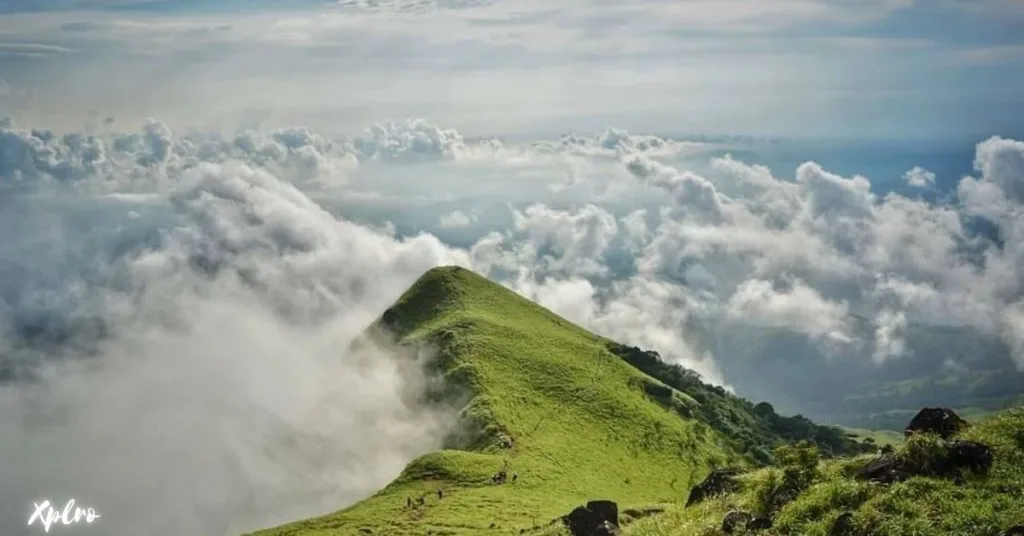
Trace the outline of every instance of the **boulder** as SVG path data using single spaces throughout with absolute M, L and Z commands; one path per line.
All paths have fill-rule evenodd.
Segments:
M 686 506 L 690 506 L 706 499 L 714 496 L 733 492 L 739 490 L 739 485 L 734 477 L 740 473 L 735 469 L 724 469 L 722 470 L 715 470 L 703 481 L 691 490 Z
M 787 504 L 796 499 L 799 495 L 799 490 L 790 488 L 778 488 L 770 496 L 768 506 L 772 512 L 776 512 L 782 509 Z
M 949 446 L 947 462 L 951 469 L 967 469 L 979 473 L 986 473 L 991 467 L 994 461 L 994 457 L 991 448 L 987 445 L 978 442 L 962 440 L 953 441 Z
M 723 519 L 721 531 L 726 534 L 736 534 L 738 529 L 746 529 L 747 525 L 754 519 L 753 515 L 747 512 L 741 511 L 730 511 L 725 515 Z
M 590 510 L 583 506 L 579 506 L 562 519 L 573 536 L 593 536 L 599 526 L 603 520 Z
M 909 436 L 913 433 L 930 433 L 938 435 L 944 439 L 949 439 L 969 424 L 949 408 L 923 408 L 909 423 L 905 429 L 905 435 Z
M 747 524 L 747 531 L 753 532 L 771 529 L 773 525 L 773 521 L 768 517 L 756 517 Z
M 833 523 L 827 535 L 828 536 L 854 536 L 856 533 L 853 524 L 853 517 L 851 513 L 845 512 L 838 517 Z
M 592 536 L 617 536 L 621 535 L 621 531 L 618 526 L 607 521 L 602 521 L 595 530 L 592 534 Z
M 619 526 L 619 517 L 617 503 L 609 500 L 597 500 L 593 501 L 589 501 L 585 507 L 597 515 L 602 519 L 616 526 Z
M 998 536 L 1024 536 L 1024 524 L 1019 524 L 1011 527 L 1001 532 L 1000 532 Z
M 857 472 L 857 478 L 865 480 L 889 484 L 903 481 L 908 479 L 912 476 L 910 472 L 906 470 L 903 463 L 895 456 L 891 454 L 885 454 L 869 462 Z
M 618 508 L 617 503 L 607 500 L 589 501 L 586 506 L 579 506 L 561 519 L 573 536 L 603 536 L 620 534 L 618 526 Z

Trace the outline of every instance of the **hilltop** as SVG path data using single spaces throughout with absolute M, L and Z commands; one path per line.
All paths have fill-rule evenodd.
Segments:
M 781 417 L 766 402 L 756 405 L 703 382 L 695 372 L 664 363 L 657 354 L 599 337 L 504 287 L 461 267 L 443 267 L 427 271 L 367 332 L 367 338 L 388 337 L 405 346 L 430 348 L 435 356 L 432 367 L 445 376 L 445 387 L 433 397 L 461 403 L 460 419 L 444 449 L 413 460 L 393 482 L 374 495 L 339 512 L 263 531 L 260 536 L 340 534 L 502 534 L 559 530 L 550 523 L 590 499 L 610 499 L 626 507 L 638 518 L 652 505 L 684 501 L 692 488 L 717 467 L 752 469 L 773 462 L 772 448 L 790 441 L 806 438 L 827 454 L 861 452 L 870 447 L 855 441 L 838 428 L 819 426 L 801 417 Z

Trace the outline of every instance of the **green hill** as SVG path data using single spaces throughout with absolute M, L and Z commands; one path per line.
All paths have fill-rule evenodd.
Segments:
M 446 449 L 414 459 L 397 479 L 378 493 L 339 512 L 263 531 L 259 535 L 380 534 L 502 534 L 553 530 L 549 522 L 590 499 L 611 499 L 625 508 L 684 501 L 691 488 L 716 467 L 731 466 L 752 468 L 772 461 L 771 448 L 791 439 L 810 439 L 826 452 L 847 452 L 865 449 L 837 428 L 818 426 L 801 417 L 782 418 L 766 403 L 755 405 L 702 382 L 694 372 L 661 362 L 656 353 L 623 346 L 582 329 L 508 289 L 462 268 L 446 267 L 426 272 L 367 333 L 367 337 L 393 336 L 399 344 L 436 350 L 433 366 L 446 377 L 443 399 L 465 402 Z M 496 484 L 491 478 L 507 468 L 508 481 Z M 424 504 L 407 507 L 407 500 L 424 497 Z

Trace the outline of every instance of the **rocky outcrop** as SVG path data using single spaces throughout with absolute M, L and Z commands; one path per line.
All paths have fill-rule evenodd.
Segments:
M 767 517 L 756 516 L 748 512 L 738 510 L 734 510 L 727 513 L 723 519 L 721 530 L 724 534 L 745 534 L 770 529 L 773 524 L 772 520 Z
M 724 516 L 722 524 L 721 531 L 726 534 L 733 534 L 740 533 L 739 530 L 745 530 L 747 526 L 754 518 L 752 514 L 742 511 L 730 511 Z
M 923 408 L 909 423 L 905 429 L 905 435 L 909 437 L 912 433 L 930 433 L 938 435 L 944 439 L 949 439 L 968 426 L 967 422 L 950 409 L 946 408 Z
M 618 507 L 616 502 L 605 500 L 589 501 L 585 506 L 579 506 L 561 519 L 573 536 L 608 536 L 620 534 L 618 526 Z
M 976 473 L 987 473 L 994 461 L 994 457 L 990 447 L 982 443 L 971 441 L 959 440 L 951 443 L 948 448 L 948 452 L 946 461 L 950 470 L 967 469 Z
M 715 470 L 703 481 L 691 490 L 686 506 L 690 506 L 711 497 L 734 492 L 739 489 L 739 484 L 735 478 L 740 472 L 738 469 L 723 469 L 721 470 Z
M 887 484 L 891 484 L 903 481 L 908 479 L 913 475 L 905 468 L 905 464 L 899 458 L 893 454 L 884 454 L 869 462 L 858 471 L 856 476 L 860 479 Z
M 1019 524 L 1011 527 L 1001 532 L 1000 532 L 998 536 L 1024 536 L 1024 524 Z

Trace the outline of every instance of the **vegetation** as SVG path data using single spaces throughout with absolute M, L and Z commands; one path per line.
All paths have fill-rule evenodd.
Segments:
M 774 492 L 783 486 L 786 473 L 795 473 L 802 479 L 803 491 L 776 512 L 773 529 L 759 533 L 767 536 L 786 535 L 825 535 L 839 516 L 849 511 L 856 534 L 867 536 L 955 535 L 994 536 L 1013 525 L 1024 523 L 1024 501 L 1019 500 L 1024 490 L 1024 409 L 1016 408 L 978 422 L 960 435 L 962 439 L 978 441 L 993 447 L 994 464 L 986 474 L 967 473 L 962 481 L 949 477 L 917 476 L 896 484 L 884 484 L 856 479 L 854 473 L 873 457 L 865 455 L 814 463 L 815 471 L 810 470 L 813 457 L 805 445 L 795 454 L 778 456 L 780 467 L 766 468 L 743 475 L 741 492 L 687 508 L 671 505 L 663 515 L 638 521 L 625 529 L 625 536 L 718 535 L 726 512 L 737 508 L 764 514 Z M 914 436 L 895 449 L 895 455 L 917 471 L 928 473 L 940 465 L 944 442 L 936 436 L 923 434 Z
M 669 386 L 687 394 L 699 403 L 693 408 L 698 417 L 729 438 L 738 450 L 747 454 L 763 464 L 771 463 L 770 450 L 782 442 L 809 441 L 816 444 L 825 455 L 862 452 L 876 449 L 873 445 L 866 445 L 838 427 L 818 425 L 803 416 L 784 417 L 777 414 L 771 404 L 764 402 L 756 404 L 730 394 L 720 387 L 704 383 L 696 372 L 676 365 L 663 362 L 657 352 L 611 343 L 611 351 L 640 370 Z M 673 391 L 665 387 L 663 392 L 650 393 L 657 399 L 666 400 Z M 684 408 L 683 415 L 690 416 L 689 408 Z
M 514 534 L 553 535 L 566 533 L 558 518 L 588 500 L 609 499 L 618 502 L 627 535 L 720 534 L 723 516 L 736 507 L 775 518 L 770 534 L 823 534 L 840 512 L 853 511 L 856 525 L 876 535 L 929 534 L 993 534 L 1024 511 L 1010 503 L 1024 492 L 1024 414 L 1010 412 L 967 430 L 966 436 L 987 441 L 996 451 L 997 463 L 988 479 L 972 478 L 963 489 L 946 480 L 921 477 L 890 486 L 858 481 L 851 474 L 871 457 L 862 454 L 880 441 L 858 442 L 856 432 L 815 424 L 802 416 L 782 417 L 767 403 L 754 404 L 701 381 L 694 372 L 662 362 L 655 353 L 625 346 L 592 334 L 520 296 L 465 269 L 450 267 L 429 270 L 367 333 L 367 339 L 386 337 L 406 346 L 434 349 L 433 367 L 446 378 L 443 388 L 429 394 L 431 403 L 459 402 L 459 419 L 443 449 L 414 459 L 394 481 L 376 494 L 341 511 L 259 532 L 261 536 L 361 534 Z M 689 491 L 715 468 L 740 468 L 740 491 L 684 508 Z M 923 439 L 900 444 L 899 455 L 925 466 L 934 454 Z M 955 513 L 948 517 L 936 505 Z

